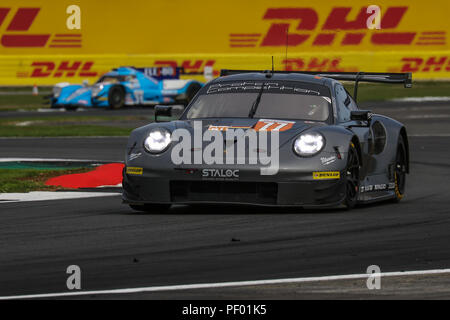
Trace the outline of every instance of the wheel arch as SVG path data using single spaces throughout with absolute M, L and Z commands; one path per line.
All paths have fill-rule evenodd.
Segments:
M 354 145 L 357 151 L 358 156 L 360 161 L 362 161 L 362 152 L 360 143 L 359 138 L 355 135 L 353 135 L 351 139 L 351 141 Z

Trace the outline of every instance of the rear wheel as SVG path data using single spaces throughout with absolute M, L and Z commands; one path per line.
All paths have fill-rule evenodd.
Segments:
M 397 148 L 396 160 L 394 169 L 395 195 L 394 202 L 398 202 L 404 197 L 406 182 L 406 168 L 407 162 L 405 145 L 401 136 L 400 136 Z
M 146 204 L 142 205 L 130 205 L 130 209 L 131 208 L 134 210 L 149 213 L 163 213 L 167 212 L 170 207 L 170 204 Z
M 124 106 L 125 100 L 125 92 L 123 88 L 123 87 L 116 85 L 112 87 L 111 87 L 108 94 L 108 103 L 111 109 L 119 109 Z
M 351 209 L 356 206 L 358 195 L 359 187 L 359 183 L 360 163 L 358 153 L 354 144 L 352 142 L 349 147 L 346 170 L 345 169 L 346 197 L 343 204 L 347 209 Z

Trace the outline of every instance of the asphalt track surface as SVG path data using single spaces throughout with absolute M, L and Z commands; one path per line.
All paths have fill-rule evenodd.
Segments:
M 91 290 L 271 279 L 364 273 L 369 265 L 379 265 L 382 272 L 411 270 L 450 269 L 450 190 L 448 186 L 450 175 L 450 106 L 446 104 L 380 106 L 373 107 L 373 111 L 389 115 L 405 123 L 409 132 L 412 166 L 407 182 L 407 196 L 400 204 L 383 203 L 359 207 L 352 211 L 283 209 L 225 206 L 207 206 L 199 207 L 175 206 L 166 214 L 141 214 L 133 212 L 116 197 L 0 204 L 0 296 L 60 292 L 66 292 L 66 268 L 70 265 L 80 265 L 82 272 L 82 290 Z M 336 282 L 295 285 L 180 291 L 97 296 L 103 298 L 273 298 L 405 298 L 450 298 L 449 275 L 386 280 L 386 286 L 374 293 L 365 289 L 364 282 Z M 0 139 L 0 157 L 40 157 L 90 159 L 121 161 L 126 138 L 47 138 L 43 139 Z

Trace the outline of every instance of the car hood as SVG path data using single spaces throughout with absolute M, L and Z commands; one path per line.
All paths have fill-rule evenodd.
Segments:
M 302 132 L 313 127 L 327 125 L 323 122 L 307 121 L 258 118 L 209 118 L 207 119 L 185 120 L 173 122 L 175 129 L 183 128 L 193 133 L 195 124 L 195 122 L 201 122 L 202 133 L 209 130 L 214 130 L 221 131 L 225 136 L 225 132 L 231 129 L 237 130 L 238 129 L 246 130 L 251 129 L 258 131 L 265 131 L 272 132 L 277 131 L 279 135 L 279 146 L 281 147 Z
M 91 97 L 92 87 L 88 86 L 84 87 L 83 86 L 79 87 L 74 90 L 69 90 L 61 92 L 60 100 L 64 100 L 66 103 L 79 104 L 89 104 Z

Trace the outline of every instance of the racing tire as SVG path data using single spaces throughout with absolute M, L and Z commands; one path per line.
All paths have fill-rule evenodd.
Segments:
M 356 206 L 359 192 L 360 163 L 360 161 L 357 150 L 353 142 L 350 144 L 347 156 L 347 165 L 344 173 L 345 175 L 345 189 L 346 194 L 345 199 L 343 203 L 345 208 L 349 210 Z
M 186 98 L 183 102 L 184 107 L 186 107 L 195 96 L 197 93 L 201 88 L 201 86 L 197 83 L 194 83 L 190 84 L 186 91 Z
M 404 196 L 405 192 L 406 182 L 406 172 L 407 158 L 406 153 L 407 155 L 405 144 L 402 136 L 400 136 L 397 147 L 396 160 L 394 170 L 394 180 L 395 186 L 394 188 L 395 198 L 392 200 L 397 203 L 397 202 L 401 201 Z
M 119 109 L 123 107 L 125 103 L 125 91 L 123 87 L 118 85 L 113 85 L 110 89 L 108 93 L 108 103 L 111 109 Z
M 131 209 L 142 212 L 151 213 L 164 213 L 168 211 L 171 205 L 169 204 L 145 204 L 143 205 L 129 205 Z

